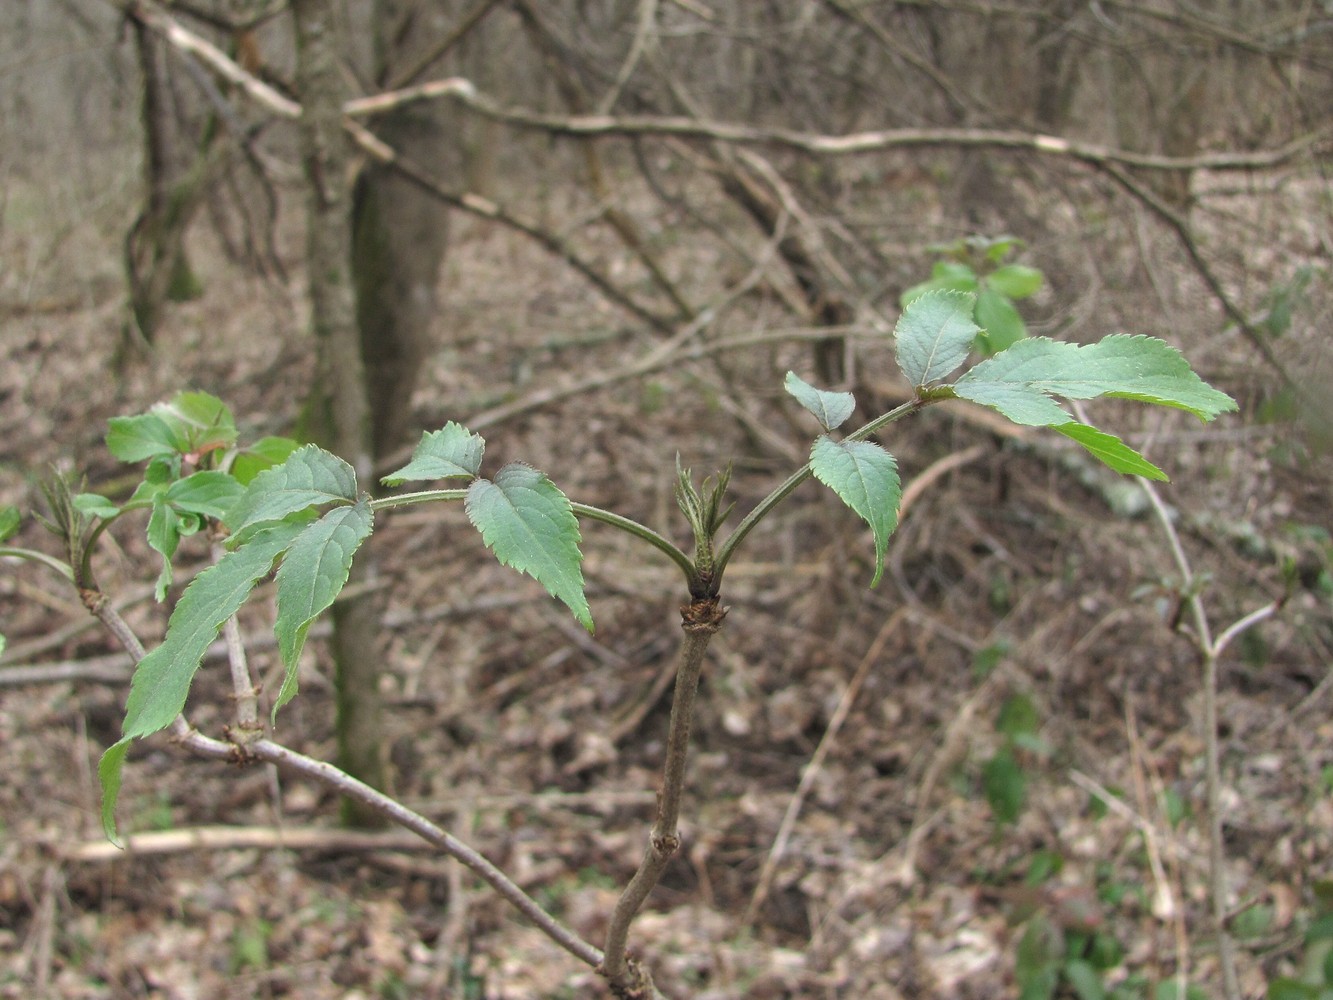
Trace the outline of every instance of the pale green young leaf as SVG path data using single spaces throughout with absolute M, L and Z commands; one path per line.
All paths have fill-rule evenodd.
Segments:
M 266 436 L 238 451 L 231 463 L 230 472 L 242 486 L 248 486 L 258 474 L 283 462 L 300 447 L 300 443 L 290 438 L 275 436 Z
M 1116 472 L 1128 475 L 1135 475 L 1154 480 L 1166 481 L 1169 477 L 1159 468 L 1117 437 L 1087 425 L 1075 422 L 1056 425 L 1053 429 L 1075 441 L 1088 450 L 1091 454 Z
M 420 481 L 453 478 L 476 478 L 480 468 L 485 446 L 484 439 L 451 420 L 441 430 L 424 433 L 413 453 L 411 461 L 404 467 L 382 478 L 382 482 L 388 486 L 396 486 L 407 481 Z
M 254 587 L 301 530 L 301 525 L 283 525 L 257 533 L 248 544 L 228 553 L 214 565 L 198 574 L 186 589 L 169 620 L 165 640 L 138 663 L 133 676 L 123 726 L 123 739 L 105 753 L 98 768 L 103 790 L 102 814 L 104 827 L 114 840 L 114 808 L 120 785 L 120 772 L 130 740 L 151 734 L 169 726 L 184 707 L 191 682 L 209 645 L 216 637 L 224 622 L 239 609 Z
M 469 485 L 464 505 L 468 516 L 501 563 L 528 574 L 542 584 L 551 595 L 562 601 L 589 631 L 594 627 L 586 598 L 581 568 L 580 535 L 577 520 L 565 495 L 541 473 L 521 463 L 513 463 L 502 468 L 493 481 L 477 479 Z
M 314 445 L 306 445 L 293 452 L 283 463 L 258 474 L 251 482 L 234 506 L 224 515 L 223 521 L 234 537 L 255 526 L 284 519 L 289 515 L 326 503 L 346 504 L 356 502 L 356 478 L 353 468 L 342 459 Z
M 373 513 L 368 501 L 362 500 L 354 505 L 335 508 L 305 528 L 288 549 L 276 576 L 277 614 L 275 633 L 285 669 L 285 678 L 272 709 L 273 715 L 296 694 L 299 658 L 310 626 L 333 602 L 346 583 L 354 554 L 372 531 Z
M 173 578 L 171 561 L 177 549 L 181 534 L 178 514 L 175 509 L 166 502 L 161 494 L 154 498 L 147 528 L 147 539 L 150 547 L 161 555 L 162 567 L 155 585 L 154 598 L 159 602 L 164 599 Z
M 173 431 L 181 451 L 198 456 L 218 448 L 230 447 L 236 442 L 237 432 L 231 410 L 220 400 L 205 392 L 180 392 L 168 402 L 155 405 L 150 412 L 161 418 Z
M 242 495 L 244 488 L 233 476 L 220 471 L 203 470 L 170 484 L 162 495 L 164 500 L 178 510 L 220 520 Z
M 988 286 L 1011 299 L 1017 300 L 1032 296 L 1041 286 L 1044 279 L 1043 272 L 1033 267 L 1017 264 L 1009 264 L 998 268 L 986 277 L 986 282 Z
M 1237 407 L 1233 399 L 1203 382 L 1174 348 L 1154 338 L 1116 334 L 1090 345 L 1079 345 L 1040 338 L 1028 338 L 972 368 L 952 385 L 956 395 L 996 409 L 1016 422 L 1034 426 L 1048 426 L 1069 422 L 1071 417 L 1051 400 L 1052 396 L 1081 400 L 1109 396 L 1183 409 L 1206 421 Z
M 875 571 L 871 586 L 877 585 L 881 577 L 889 537 L 896 528 L 901 497 L 901 486 L 895 459 L 880 446 L 864 441 L 834 441 L 824 435 L 815 440 L 811 455 L 811 467 L 815 477 L 835 492 L 843 502 L 864 519 L 872 530 L 876 550 Z
M 110 452 L 118 459 L 127 463 L 135 463 L 160 455 L 178 454 L 182 443 L 167 423 L 154 412 L 135 416 L 113 417 L 109 422 L 105 442 Z
M 905 290 L 900 297 L 900 305 L 904 308 L 917 299 L 929 293 L 942 291 L 975 292 L 980 285 L 975 271 L 968 265 L 958 262 L 940 261 L 933 266 L 931 278 Z
M 987 288 L 981 291 L 976 302 L 975 319 L 984 330 L 978 339 L 987 356 L 997 354 L 1028 336 L 1026 326 L 1017 310 L 1009 299 L 993 289 Z
M 815 417 L 826 431 L 837 428 L 850 417 L 855 408 L 855 399 L 851 392 L 835 392 L 818 389 L 810 385 L 789 371 L 785 377 L 784 387 L 799 403 Z
M 4 651 L 6 647 L 7 641 L 4 635 L 0 633 L 0 655 L 3 655 Z
M 896 353 L 898 364 L 913 386 L 921 387 L 947 376 L 963 363 L 979 329 L 972 319 L 975 299 L 972 294 L 956 292 L 932 292 L 913 300 L 903 311 L 895 327 Z
M 20 527 L 21 515 L 17 507 L 10 505 L 0 506 L 0 542 L 6 541 L 15 535 Z
M 98 768 L 99 781 L 102 789 L 101 816 L 103 831 L 107 839 L 119 846 L 120 842 L 116 831 L 115 811 L 121 786 L 124 761 L 132 741 L 131 737 L 125 736 L 104 752 L 99 761 Z
M 73 505 L 76 510 L 86 515 L 103 519 L 115 518 L 120 512 L 120 508 L 105 497 L 97 494 L 87 493 L 79 493 L 73 499 Z

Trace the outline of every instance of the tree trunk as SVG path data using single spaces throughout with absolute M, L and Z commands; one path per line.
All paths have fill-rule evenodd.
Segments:
M 181 139 L 171 127 L 167 108 L 169 83 L 157 41 L 146 26 L 135 24 L 135 41 L 142 78 L 141 116 L 144 130 L 144 174 L 146 186 L 143 208 L 125 238 L 125 262 L 130 301 L 130 317 L 122 333 L 121 358 L 136 346 L 153 343 L 166 301 L 181 301 L 197 297 L 201 289 L 184 249 L 184 235 L 226 157 L 222 144 L 215 143 L 211 124 L 189 165 L 182 165 Z
M 448 212 L 440 202 L 385 166 L 370 163 L 357 180 L 354 197 L 352 256 L 362 357 L 365 363 L 374 457 L 384 457 L 404 442 L 412 428 L 411 400 L 419 372 L 427 356 L 438 310 L 437 285 L 448 236 Z M 439 174 L 459 169 L 457 129 L 444 102 L 425 102 L 403 106 L 374 121 L 374 131 L 400 155 Z M 378 0 L 375 10 L 376 79 L 385 88 L 408 82 L 397 77 L 400 67 L 416 64 L 423 41 L 444 36 L 447 25 L 428 23 L 441 17 L 440 4 L 424 5 L 414 0 Z M 462 186 L 456 177 L 450 187 Z
M 351 231 L 351 193 L 346 182 L 350 149 L 342 124 L 343 85 L 340 64 L 341 42 L 335 10 L 329 0 L 293 0 L 298 56 L 298 88 L 304 107 L 301 123 L 301 149 L 307 183 L 307 268 L 317 355 L 317 374 L 308 409 L 329 448 L 353 465 L 361 485 L 373 483 L 370 415 L 356 319 L 356 303 L 350 267 Z M 382 711 L 379 689 L 376 618 L 370 596 L 360 596 L 336 603 L 333 612 L 333 652 L 336 666 L 339 766 L 369 785 L 385 788 Z M 377 825 L 383 820 L 358 804 L 344 800 L 343 821 L 356 825 Z M 349 589 L 373 575 L 370 553 L 366 552 L 353 564 Z

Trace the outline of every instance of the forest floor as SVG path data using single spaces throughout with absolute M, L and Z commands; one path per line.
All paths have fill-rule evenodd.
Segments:
M 727 575 L 727 625 L 713 647 L 701 690 L 683 823 L 684 847 L 632 933 L 665 992 L 676 997 L 1002 998 L 1018 996 L 1019 977 L 1063 973 L 1062 996 L 1167 997 L 1185 979 L 1204 997 L 1221 995 L 1209 909 L 1200 658 L 1182 617 L 1168 538 L 1134 486 L 1093 474 L 1063 451 L 1001 436 L 960 408 L 933 408 L 885 440 L 909 482 L 931 469 L 893 541 L 884 582 L 869 590 L 873 549 L 863 524 L 812 482 L 754 536 Z M 0 998 L 540 998 L 602 996 L 596 979 L 468 875 L 400 834 L 344 837 L 329 793 L 272 771 L 194 760 L 160 736 L 130 754 L 119 816 L 131 849 L 106 849 L 98 823 L 97 757 L 118 735 L 130 664 L 53 574 L 7 561 L 0 565 L 0 763 Z M 390 514 L 374 533 L 393 785 L 401 799 L 483 851 L 580 933 L 598 942 L 617 891 L 636 866 L 653 812 L 683 589 L 676 568 L 598 525 L 584 525 L 585 568 L 597 631 L 590 637 L 534 583 L 498 566 L 456 506 Z M 1101 295 L 1088 336 L 1125 328 L 1167 337 L 1209 381 L 1239 397 L 1242 412 L 1204 427 L 1179 414 L 1101 406 L 1098 421 L 1144 447 L 1174 478 L 1162 491 L 1197 573 L 1214 632 L 1286 593 L 1280 562 L 1298 569 L 1281 611 L 1228 649 L 1219 679 L 1226 870 L 1241 982 L 1247 998 L 1309 959 L 1302 934 L 1333 886 L 1333 637 L 1330 461 L 1307 448 L 1299 426 L 1256 419 L 1271 375 L 1181 267 L 1155 267 L 1156 304 L 1138 247 L 1096 262 Z M 113 494 L 131 483 L 101 445 L 106 421 L 192 387 L 219 395 L 249 436 L 289 432 L 313 368 L 300 283 L 257 279 L 229 264 L 204 230 L 191 246 L 208 285 L 203 299 L 173 307 L 153 361 L 111 374 L 122 310 L 116 244 L 87 219 L 44 249 L 10 226 L 0 297 L 0 502 L 39 507 L 34 481 L 52 463 Z M 700 477 L 733 462 L 732 494 L 742 513 L 803 462 L 816 429 L 780 391 L 785 370 L 810 374 L 810 348 L 774 332 L 771 343 L 708 355 L 502 419 L 485 428 L 488 464 L 520 459 L 546 471 L 572 498 L 641 518 L 685 544 L 671 495 L 676 455 Z M 442 285 L 448 318 L 414 404 L 423 430 L 471 416 L 590 371 L 617 371 L 655 348 L 556 261 L 513 236 L 465 219 L 457 225 Z M 150 599 L 156 569 L 139 525 L 123 525 L 97 561 L 99 582 L 151 647 L 168 613 Z M 278 716 L 277 739 L 320 758 L 334 754 L 328 654 L 317 630 L 302 669 L 300 696 Z M 889 341 L 857 341 L 861 405 L 878 413 L 899 394 Z M 210 660 L 191 693 L 191 720 L 216 736 L 228 718 L 227 672 Z M 277 690 L 267 589 L 241 615 L 265 692 Z M 765 330 L 760 305 L 711 337 Z M 18 542 L 54 552 L 54 540 L 28 518 Z M 178 579 L 206 564 L 205 545 L 185 544 Z M 15 684 L 4 673 L 34 664 L 49 671 L 45 681 Z M 280 254 L 299 274 L 299 233 L 285 232 Z

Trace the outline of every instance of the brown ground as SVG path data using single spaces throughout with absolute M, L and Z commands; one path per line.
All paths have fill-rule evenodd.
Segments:
M 1207 914 L 1199 655 L 1174 624 L 1176 571 L 1157 522 L 1114 512 L 1116 484 L 1072 471 L 1058 454 L 1006 445 L 956 412 L 930 411 L 885 439 L 909 481 L 948 454 L 979 445 L 972 461 L 931 482 L 899 530 L 883 585 L 868 591 L 872 548 L 864 527 L 830 494 L 808 484 L 755 536 L 728 578 L 729 618 L 703 679 L 681 857 L 635 928 L 635 944 L 673 997 L 1014 997 L 1018 946 L 1033 912 L 1072 933 L 1086 917 L 1125 952 L 1103 981 L 1142 997 L 1188 962 L 1190 980 L 1213 997 L 1219 981 Z M 96 758 L 116 736 L 126 688 L 114 646 L 52 574 L 7 561 L 0 570 L 0 626 L 11 647 L 2 664 L 103 664 L 104 678 L 0 686 L 0 997 L 571 997 L 597 994 L 596 977 L 541 937 L 471 878 L 399 837 L 379 849 L 240 847 L 70 860 L 80 845 L 98 844 Z M 652 808 L 669 700 L 653 684 L 672 663 L 681 585 L 671 565 L 598 525 L 585 525 L 586 570 L 598 629 L 592 640 L 533 583 L 497 566 L 456 508 L 416 508 L 383 519 L 372 541 L 383 572 L 384 658 L 396 792 L 478 847 L 593 941 L 640 852 Z M 1206 378 L 1241 398 L 1243 412 L 1204 428 L 1177 414 L 1103 406 L 1094 415 L 1148 449 L 1176 480 L 1164 490 L 1195 568 L 1210 574 L 1205 599 L 1214 632 L 1283 593 L 1278 561 L 1290 558 L 1299 578 L 1278 617 L 1233 645 L 1221 667 L 1222 754 L 1228 863 L 1247 996 L 1299 963 L 1316 884 L 1333 876 L 1333 752 L 1328 459 L 1311 453 L 1298 426 L 1257 421 L 1274 379 L 1180 266 L 1174 245 L 1114 220 L 1032 247 L 1055 290 L 1036 306 L 1045 329 L 1084 340 L 1121 327 L 1176 342 Z M 48 240 L 39 225 L 9 228 L 0 294 L 0 502 L 34 507 L 32 480 L 52 461 L 102 487 L 124 475 L 99 443 L 107 420 L 191 386 L 223 396 L 248 435 L 286 431 L 311 368 L 300 291 L 242 275 L 199 233 L 208 296 L 173 309 L 156 361 L 114 378 L 109 369 L 121 313 L 112 225 L 86 219 Z M 698 360 L 488 427 L 488 466 L 519 458 L 544 469 L 571 497 L 641 518 L 685 541 L 669 496 L 675 454 L 700 475 L 735 460 L 734 497 L 744 512 L 801 461 L 815 429 L 779 391 L 785 369 L 810 374 L 808 349 L 776 339 L 772 345 Z M 449 314 L 416 407 L 423 429 L 469 416 L 574 375 L 627 363 L 652 347 L 565 269 L 516 237 L 460 223 L 444 278 Z M 190 760 L 160 737 L 138 747 L 128 764 L 120 821 L 132 833 L 237 825 L 295 832 L 333 826 L 337 806 L 324 791 L 271 773 Z M 1030 795 L 1015 824 L 997 826 L 983 789 L 984 766 L 1000 746 L 999 710 L 1016 695 L 1036 710 L 1041 748 L 1017 751 Z M 151 645 L 167 614 L 144 597 L 155 570 L 138 525 L 124 525 L 100 558 L 100 581 Z M 1250 302 L 1302 257 L 1328 257 L 1296 208 L 1245 261 L 1218 252 L 1227 277 Z M 300 697 L 280 715 L 277 738 L 316 756 L 331 755 L 331 690 L 322 641 L 310 646 Z M 756 919 L 744 918 L 794 790 L 868 650 L 875 654 L 842 727 L 831 737 Z M 191 717 L 215 735 L 228 716 L 226 672 L 214 661 L 195 682 Z M 268 594 L 243 612 L 255 662 L 274 691 Z M 895 391 L 888 344 L 861 346 L 862 401 Z M 735 337 L 775 325 L 769 303 L 741 304 L 709 336 Z M 1308 308 L 1283 349 L 1309 367 L 1327 300 Z M 1023 887 L 1028 871 L 1058 855 L 1063 867 L 1037 890 Z M 29 519 L 18 542 L 53 551 L 52 539 Z M 676 250 L 682 274 L 723 268 Z M 1121 792 L 1118 809 L 1094 809 L 1097 786 Z M 287 265 L 297 274 L 299 237 L 286 232 Z M 1249 203 L 1217 196 L 1238 225 Z M 182 549 L 183 567 L 204 564 L 197 542 Z

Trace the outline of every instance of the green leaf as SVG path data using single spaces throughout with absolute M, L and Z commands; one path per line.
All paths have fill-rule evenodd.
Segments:
M 896 527 L 901 496 L 901 486 L 895 459 L 880 446 L 864 441 L 848 441 L 836 442 L 824 435 L 815 440 L 811 455 L 811 465 L 814 476 L 837 494 L 843 502 L 863 518 L 871 527 L 876 547 L 875 571 L 871 586 L 877 585 L 882 575 L 888 539 Z
M 975 300 L 973 295 L 955 292 L 934 292 L 922 296 L 909 304 L 902 313 L 895 327 L 897 363 L 914 387 L 920 387 L 947 376 L 961 365 L 966 358 L 978 329 L 972 318 Z
M 115 810 L 122 782 L 123 764 L 132 741 L 131 737 L 124 737 L 105 751 L 99 762 L 98 771 L 102 792 L 101 816 L 104 835 L 111 841 L 119 846 L 120 842 L 116 834 Z
M 977 241 L 976 245 L 984 249 L 986 259 L 992 263 L 998 263 L 1016 249 L 1024 245 L 1024 241 L 1012 236 L 1002 236 L 989 239 L 981 239 Z
M 129 463 L 136 463 L 160 455 L 169 455 L 178 453 L 180 443 L 170 426 L 159 416 L 152 412 L 135 416 L 115 417 L 110 420 L 105 441 L 109 451 L 119 460 Z
M 1046 998 L 1053 997 L 1058 984 L 1059 970 L 1058 962 L 1063 950 L 1063 943 L 1060 931 L 1039 913 L 1027 922 L 1024 933 L 1018 943 L 1015 958 L 1015 976 L 1021 988 L 1020 997 L 1025 998 Z
M 1269 983 L 1267 994 L 1267 1000 L 1318 1000 L 1320 991 L 1319 987 L 1310 985 L 1293 978 L 1278 978 Z
M 983 765 L 982 778 L 985 795 L 998 823 L 1009 824 L 1016 822 L 1026 802 L 1027 776 L 1009 748 L 1003 747 Z
M 291 454 L 286 461 L 257 475 L 237 502 L 222 519 L 235 538 L 255 526 L 284 519 L 289 515 L 326 503 L 346 504 L 356 502 L 356 479 L 354 470 L 347 462 L 314 445 L 306 445 Z
M 181 392 L 169 402 L 155 405 L 151 411 L 173 430 L 180 452 L 193 455 L 196 461 L 206 453 L 215 449 L 229 447 L 236 442 L 237 432 L 230 409 L 216 397 L 202 392 Z
M 217 563 L 198 574 L 186 589 L 169 620 L 165 640 L 138 663 L 133 676 L 123 727 L 123 739 L 105 753 L 99 766 L 103 790 L 102 812 L 104 828 L 114 840 L 114 807 L 120 784 L 120 770 L 130 741 L 158 731 L 170 725 L 183 708 L 193 678 L 209 645 L 216 637 L 224 622 L 240 608 L 258 581 L 269 572 L 275 559 L 288 548 L 301 529 L 300 525 L 282 525 L 257 533 L 249 543 L 223 556 Z
M 1075 422 L 1057 425 L 1054 430 L 1075 441 L 1086 449 L 1094 456 L 1116 472 L 1128 475 L 1136 475 L 1155 480 L 1166 481 L 1169 477 L 1158 467 L 1115 436 L 1093 427 Z
M 492 481 L 477 479 L 468 487 L 465 503 L 467 515 L 501 563 L 528 574 L 542 584 L 551 595 L 562 601 L 590 632 L 593 626 L 581 571 L 580 532 L 568 498 L 545 476 L 520 462 L 505 466 Z
M 76 494 L 72 502 L 75 510 L 86 515 L 103 519 L 115 518 L 120 512 L 120 508 L 103 496 L 89 493 Z
M 795 399 L 817 419 L 826 431 L 837 428 L 850 417 L 855 407 L 855 399 L 851 392 L 834 392 L 817 389 L 805 382 L 789 370 L 783 386 Z
M 1044 279 L 1043 272 L 1036 268 L 1017 264 L 1009 264 L 998 268 L 986 277 L 986 285 L 1010 299 L 1017 300 L 1031 296 L 1040 288 Z
M 304 529 L 288 549 L 277 575 L 277 614 L 275 632 L 285 669 L 285 679 L 272 708 L 272 716 L 296 694 L 299 658 L 310 626 L 333 602 L 346 583 L 354 554 L 371 532 L 373 524 L 373 512 L 368 502 L 363 500 L 352 506 L 335 508 Z
M 1032 699 L 1024 694 L 1016 694 L 1009 697 L 1002 705 L 996 723 L 996 730 L 1002 734 L 1014 739 L 1020 735 L 1035 735 L 1040 727 L 1040 718 L 1038 710 Z
M 942 261 L 935 264 L 932 269 L 932 277 L 926 281 L 908 288 L 900 297 L 900 303 L 904 308 L 923 295 L 933 292 L 949 291 L 962 292 L 975 292 L 980 285 L 974 269 L 965 263 Z
M 981 348 L 989 355 L 998 354 L 1027 336 L 1026 325 L 1011 301 L 1002 294 L 990 288 L 985 288 L 978 295 L 975 310 L 975 320 L 984 329 L 978 338 Z
M 20 527 L 21 515 L 17 507 L 10 505 L 0 506 L 0 542 L 6 541 L 15 535 Z
M 1042 338 L 1027 338 L 1000 354 L 976 365 L 953 384 L 956 395 L 995 408 L 1017 423 L 1035 426 L 1054 426 L 1071 420 L 1052 400 L 1052 396 L 1081 400 L 1107 396 L 1183 409 L 1206 421 L 1237 407 L 1233 399 L 1203 382 L 1174 348 L 1154 338 L 1116 334 L 1090 345 L 1079 345 Z
M 440 430 L 424 433 L 408 465 L 381 479 L 386 486 L 396 486 L 406 481 L 454 478 L 475 478 L 480 468 L 485 445 L 484 440 L 458 423 L 451 421 Z
M 1079 1000 L 1105 1000 L 1107 994 L 1099 972 L 1087 962 L 1077 959 L 1070 959 L 1064 964 L 1063 973 Z
M 177 549 L 180 537 L 180 519 L 175 510 L 159 494 L 154 500 L 147 528 L 147 539 L 150 547 L 161 555 L 163 564 L 155 586 L 155 598 L 159 603 L 164 599 L 173 577 L 171 560 Z
M 206 518 L 220 520 L 237 501 L 244 491 L 240 483 L 231 475 L 220 471 L 204 470 L 172 483 L 162 494 L 164 500 L 178 510 L 200 515 Z
M 230 467 L 230 472 L 242 486 L 248 486 L 258 474 L 283 462 L 300 447 L 300 443 L 290 438 L 274 436 L 266 436 L 239 451 L 235 456 Z

